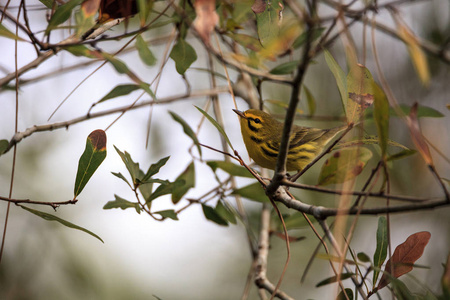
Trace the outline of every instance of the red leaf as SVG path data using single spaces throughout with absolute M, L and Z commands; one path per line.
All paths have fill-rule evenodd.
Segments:
M 100 12 L 99 21 L 104 22 L 111 19 L 115 19 L 125 17 L 130 17 L 138 12 L 136 0 L 101 0 L 100 7 Z
M 383 275 L 379 283 L 377 288 L 378 290 L 386 286 L 390 282 L 391 263 L 393 266 L 393 273 L 392 277 L 397 278 L 409 272 L 413 269 L 413 265 L 422 255 L 425 247 L 428 243 L 431 236 L 429 232 L 423 231 L 425 232 L 419 232 L 409 236 L 405 242 L 397 246 L 392 257 L 388 261 L 385 267 Z
M 194 4 L 196 14 L 196 18 L 194 21 L 193 25 L 205 43 L 209 43 L 209 39 L 210 35 L 213 30 L 219 19 L 215 9 L 215 4 L 216 6 L 215 0 L 197 0 Z

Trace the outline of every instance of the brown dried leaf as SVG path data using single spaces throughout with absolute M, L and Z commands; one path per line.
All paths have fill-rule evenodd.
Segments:
M 101 0 L 100 4 L 100 8 L 99 21 L 102 22 L 113 19 L 130 17 L 137 13 L 138 9 L 137 8 L 137 0 Z
M 428 243 L 431 236 L 429 232 L 424 231 L 413 234 L 407 238 L 405 242 L 397 246 L 392 257 L 388 261 L 385 267 L 383 275 L 377 287 L 377 291 L 390 283 L 391 277 L 397 278 L 409 272 L 413 269 L 413 265 L 422 255 L 425 247 Z M 391 263 L 393 267 L 393 275 L 390 275 L 391 269 Z
M 418 120 L 417 115 L 418 104 L 416 102 L 411 109 L 408 119 L 408 126 L 410 130 L 411 137 L 417 149 L 425 161 L 428 165 L 433 166 L 433 162 L 431 154 L 428 146 L 424 137 L 421 132 Z
M 81 9 L 83 12 L 86 18 L 91 17 L 95 15 L 99 9 L 100 3 L 101 0 L 85 0 L 81 5 Z
M 216 5 L 215 0 L 197 0 L 194 4 L 196 15 L 196 17 L 193 23 L 194 27 L 200 35 L 204 42 L 209 43 L 210 35 L 214 29 L 215 26 L 218 22 L 219 18 L 217 12 L 216 14 L 215 5 Z

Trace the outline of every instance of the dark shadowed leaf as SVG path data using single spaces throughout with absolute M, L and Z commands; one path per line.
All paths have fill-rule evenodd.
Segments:
M 140 214 L 140 208 L 139 203 L 135 202 L 131 202 L 124 199 L 117 195 L 114 195 L 116 200 L 107 202 L 104 206 L 103 209 L 108 209 L 119 208 L 123 210 L 127 209 L 128 208 L 135 208 L 136 212 Z
M 2 140 L 0 140 L 0 155 L 4 153 L 8 147 L 9 145 L 9 141 L 4 139 Z
M 413 234 L 407 238 L 405 242 L 397 246 L 391 258 L 387 262 L 385 267 L 384 272 L 377 287 L 378 290 L 384 287 L 391 282 L 391 276 L 397 278 L 409 272 L 413 269 L 413 265 L 422 255 L 424 251 L 425 247 L 428 243 L 432 235 L 428 232 L 424 231 Z M 393 267 L 393 274 L 390 276 L 391 268 L 391 264 Z
M 171 156 L 168 156 L 161 159 L 156 163 L 151 165 L 145 175 L 141 180 L 143 181 L 141 182 L 145 182 L 160 171 L 161 167 L 162 167 L 166 164 L 170 157 Z
M 387 256 L 388 242 L 388 234 L 387 221 L 385 217 L 381 216 L 378 220 L 378 227 L 376 236 L 377 244 L 373 259 L 374 265 L 373 281 L 373 285 L 375 286 L 380 272 L 380 269 L 384 262 Z
M 129 153 L 125 152 L 121 152 L 115 145 L 114 147 L 116 151 L 119 155 L 124 163 L 131 177 L 132 177 L 133 185 L 136 185 L 138 181 L 140 178 L 139 173 L 140 175 L 139 163 L 135 163 L 132 159 Z
M 294 42 L 292 46 L 295 49 L 299 48 L 301 46 L 306 42 L 307 38 L 307 31 L 304 31 Z M 318 39 L 326 28 L 325 27 L 321 27 L 319 28 L 315 27 L 313 28 L 312 29 L 312 41 L 314 41 Z
M 297 61 L 292 61 L 284 63 L 281 64 L 273 68 L 270 72 L 271 74 L 278 75 L 283 75 L 290 74 L 296 70 L 299 64 L 299 61 L 295 60 Z
M 121 179 L 127 183 L 127 186 L 128 184 L 131 188 L 132 187 L 124 175 L 119 172 L 120 173 L 112 172 L 111 172 L 113 175 Z
M 338 277 L 340 280 L 344 280 L 349 278 L 355 274 L 353 273 L 344 273 L 339 276 L 339 277 L 335 275 L 321 281 L 317 284 L 316 283 L 316 287 L 319 287 L 327 285 L 338 281 Z
M 205 204 L 202 204 L 202 209 L 204 214 L 206 218 L 207 219 L 219 225 L 226 226 L 228 226 L 228 222 L 224 219 L 216 212 L 214 208 Z
M 206 161 L 207 164 L 215 173 L 217 169 L 220 169 L 224 171 L 233 176 L 252 178 L 253 178 L 253 176 L 247 169 L 242 166 L 235 164 L 231 162 L 223 161 Z
M 163 184 L 162 184 L 148 197 L 147 202 L 148 203 L 161 196 L 173 193 L 177 188 L 179 188 L 185 184 L 184 180 L 178 180 L 174 182 L 170 182 Z
M 269 200 L 265 192 L 260 183 L 256 182 L 257 183 L 254 183 L 238 189 L 234 189 L 232 193 L 234 195 L 239 195 L 246 198 L 250 200 L 253 200 L 259 202 L 268 202 Z
M 224 130 L 210 115 L 200 108 L 196 106 L 195 106 L 208 120 L 211 123 L 217 128 L 220 133 L 225 139 L 230 148 L 234 150 L 234 149 L 227 135 Z
M 200 156 L 202 156 L 201 147 L 195 133 L 192 129 L 188 124 L 188 123 L 183 120 L 179 115 L 171 111 L 169 111 L 169 112 L 174 120 L 180 124 L 183 128 L 184 133 L 189 136 L 197 147 Z
M 76 229 L 85 232 L 98 239 L 102 242 L 104 243 L 104 242 L 99 236 L 88 230 L 82 227 L 76 225 L 60 218 L 51 214 L 44 212 L 32 209 L 25 206 L 19 205 L 23 209 L 28 211 L 48 221 L 55 221 L 60 223 L 61 224 L 70 228 Z
M 357 254 L 357 258 L 362 262 L 370 262 L 370 258 L 369 257 L 366 253 L 362 252 L 360 252 Z
M 232 209 L 229 208 L 227 202 L 223 203 L 221 202 L 223 201 L 219 200 L 215 208 L 216 213 L 220 216 L 225 220 L 233 224 L 237 224 L 236 216 L 235 215 Z
M 169 218 L 173 220 L 179 220 L 175 211 L 173 210 L 164 210 L 160 211 L 154 212 L 154 214 L 158 214 L 162 216 L 164 218 Z
M 179 185 L 173 190 L 172 195 L 172 202 L 175 204 L 179 202 L 183 196 L 187 193 L 189 189 L 195 187 L 195 166 L 193 161 L 177 178 L 174 182 L 183 182 L 183 184 Z
M 354 299 L 353 290 L 349 288 L 345 288 L 343 292 L 342 290 L 338 295 L 336 299 L 337 300 L 352 300 Z
M 442 277 L 441 280 L 444 296 L 444 299 L 450 299 L 450 254 L 449 252 L 446 263 L 444 267 L 444 272 Z
M 146 65 L 151 66 L 155 65 L 157 60 L 149 48 L 147 44 L 144 40 L 141 35 L 137 35 L 136 42 L 135 44 L 141 59 Z
M 323 165 L 319 177 L 319 185 L 338 184 L 354 178 L 360 174 L 372 156 L 372 153 L 369 149 L 362 147 L 351 148 L 335 151 L 332 156 L 327 159 Z
M 74 199 L 78 196 L 94 173 L 106 157 L 106 133 L 102 130 L 98 129 L 90 133 L 87 139 L 86 143 L 86 147 L 84 152 L 81 156 L 79 161 L 77 174 L 75 182 L 74 191 Z
M 186 71 L 191 65 L 191 64 L 197 60 L 197 55 L 194 48 L 188 43 L 183 39 L 179 39 L 172 49 L 170 56 L 175 62 L 177 72 L 182 76 Z
M 126 84 L 122 85 L 119 85 L 115 87 L 106 95 L 96 103 L 100 103 L 110 99 L 122 96 L 127 95 L 136 90 L 140 89 L 142 88 L 138 85 L 132 84 Z

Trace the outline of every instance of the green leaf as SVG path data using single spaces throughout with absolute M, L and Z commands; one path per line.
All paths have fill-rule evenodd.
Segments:
M 80 4 L 84 0 L 70 0 L 64 4 L 57 7 L 49 22 L 49 23 L 45 32 L 47 36 L 51 30 L 52 30 L 69 19 L 71 15 L 73 9 Z
M 206 112 L 200 108 L 196 106 L 195 106 L 208 120 L 211 123 L 215 126 L 220 133 L 225 139 L 230 148 L 234 150 L 234 149 L 227 135 L 222 127 Z
M 79 160 L 78 169 L 74 189 L 74 199 L 78 196 L 94 173 L 106 157 L 106 133 L 102 130 L 98 129 L 90 133 L 87 139 L 86 143 L 86 147 L 84 152 L 81 156 Z
M 328 50 L 324 50 L 324 54 L 326 62 L 330 70 L 334 76 L 336 81 L 337 86 L 341 96 L 342 105 L 343 105 L 344 112 L 346 112 L 347 92 L 347 79 L 345 74 L 341 67 L 337 63 L 334 59 L 330 52 Z
M 270 72 L 271 74 L 278 75 L 283 75 L 290 74 L 296 70 L 299 64 L 299 61 L 297 60 L 293 61 L 291 61 L 289 62 L 283 63 L 273 68 Z
M 437 118 L 444 117 L 444 114 L 430 107 L 425 106 L 421 105 L 418 105 L 417 110 L 417 116 L 418 118 L 425 117 L 430 117 Z M 400 104 L 400 108 L 403 112 L 405 115 L 409 115 L 411 110 L 411 107 L 405 104 Z M 392 113 L 396 115 L 392 107 L 391 109 Z
M 48 221 L 55 221 L 60 223 L 61 224 L 70 228 L 79 230 L 85 232 L 98 239 L 103 243 L 105 242 L 99 237 L 99 236 L 88 230 L 82 227 L 76 225 L 60 218 L 54 215 L 44 212 L 32 209 L 25 206 L 19 205 L 19 206 L 25 210 L 30 212 Z
M 157 60 L 142 37 L 141 35 L 137 35 L 136 42 L 135 44 L 138 51 L 138 53 L 141 59 L 146 65 L 151 66 L 155 65 Z
M 343 149 L 335 152 L 331 157 L 326 160 L 321 169 L 319 177 L 319 185 L 338 184 L 354 178 L 362 172 L 365 166 L 372 156 L 372 152 L 368 148 L 359 147 L 355 148 Z
M 206 218 L 207 219 L 219 225 L 226 226 L 228 226 L 228 222 L 221 217 L 215 210 L 214 208 L 202 203 L 202 209 L 204 214 Z
M 245 168 L 242 166 L 235 164 L 231 162 L 223 161 L 206 161 L 207 164 L 215 173 L 217 169 L 220 169 L 224 171 L 233 176 L 252 178 L 254 178 L 252 174 Z
M 383 90 L 373 81 L 374 103 L 374 116 L 376 124 L 379 139 L 379 143 L 382 153 L 382 158 L 386 160 L 387 154 L 387 150 L 389 131 L 389 103 L 387 98 Z
M 128 184 L 131 188 L 132 187 L 128 181 L 123 174 L 114 172 L 111 172 L 113 175 L 121 179 L 127 183 L 127 186 Z
M 0 155 L 1 155 L 5 152 L 9 145 L 9 141 L 5 139 L 1 140 L 0 141 Z
M 191 188 L 195 187 L 195 167 L 194 162 L 190 162 L 192 163 L 179 175 L 175 181 L 175 182 L 180 181 L 185 183 L 183 184 L 178 186 L 173 190 L 172 195 L 172 203 L 177 204 L 181 199 L 188 191 Z
M 261 44 L 258 39 L 252 36 L 244 34 L 232 33 L 228 33 L 227 35 L 239 44 L 247 48 L 256 52 L 260 51 L 262 48 Z
M 197 137 L 195 133 L 189 125 L 177 114 L 171 111 L 169 111 L 169 112 L 174 120 L 180 124 L 183 128 L 184 133 L 189 136 L 197 147 L 197 148 L 201 158 L 202 155 L 201 147 L 200 145 Z
M 417 118 L 429 117 L 433 118 L 437 118 L 444 117 L 444 115 L 440 112 L 430 107 L 426 106 L 419 105 L 417 108 Z M 404 104 L 400 104 L 399 107 L 404 115 L 409 115 L 411 110 L 411 106 Z M 371 107 L 365 111 L 365 118 L 370 119 L 368 118 L 373 118 L 373 108 Z M 389 110 L 389 116 L 394 117 L 398 117 L 398 116 L 394 108 L 390 107 Z
M 304 85 L 303 86 L 303 90 L 304 90 L 308 106 L 310 116 L 312 116 L 315 114 L 316 108 L 316 101 L 313 95 L 309 89 Z
M 197 60 L 197 55 L 193 47 L 189 44 L 183 39 L 179 39 L 172 49 L 170 56 L 175 62 L 177 72 L 183 76 L 186 71 L 191 65 L 191 64 Z
M 116 151 L 119 155 L 124 163 L 131 177 L 132 177 L 133 185 L 137 185 L 137 180 L 140 179 L 140 175 L 139 177 L 140 172 L 139 163 L 135 163 L 132 159 L 129 153 L 125 152 L 121 152 L 115 145 L 114 147 Z
M 0 23 L 0 36 L 15 40 L 21 41 L 25 41 L 25 40 L 21 38 L 12 32 L 7 29 L 4 25 Z
M 95 51 L 91 50 L 87 47 L 83 45 L 73 45 L 71 46 L 65 46 L 62 48 L 75 56 L 81 56 L 93 59 L 95 58 L 100 59 L 104 58 L 100 55 L 100 54 Z
M 161 159 L 156 163 L 151 165 L 143 178 L 142 177 L 142 182 L 145 182 L 160 171 L 160 168 L 164 166 L 167 162 L 169 160 L 170 156 L 168 156 Z
M 173 182 L 169 182 L 165 184 L 162 184 L 148 197 L 147 202 L 148 203 L 161 196 L 173 193 L 174 190 L 185 184 L 184 180 L 180 180 Z
M 386 217 L 382 216 L 378 220 L 378 227 L 376 236 L 377 244 L 373 259 L 374 265 L 373 281 L 373 285 L 375 286 L 380 272 L 380 269 L 384 262 L 387 256 L 388 242 L 388 234 L 387 221 Z
M 295 50 L 296 49 L 303 45 L 306 41 L 307 35 L 307 31 L 305 31 L 295 40 L 292 46 Z M 322 34 L 326 28 L 327 27 L 323 27 L 317 28 L 319 27 L 315 27 L 313 28 L 312 29 L 312 41 L 314 41 L 318 39 Z
M 358 123 L 363 115 L 364 110 L 372 105 L 374 101 L 376 91 L 378 86 L 376 85 L 370 72 L 367 68 L 358 64 L 352 66 L 348 75 L 347 76 L 347 86 L 346 109 L 346 115 L 348 122 Z M 378 91 L 379 94 L 382 91 Z
M 223 204 L 221 200 L 219 200 L 215 208 L 216 213 L 225 220 L 233 224 L 237 224 L 236 216 L 235 215 L 231 209 L 229 208 L 227 203 Z
M 387 161 L 390 161 L 402 159 L 406 157 L 410 156 L 416 153 L 417 152 L 416 150 L 408 149 L 407 150 L 403 150 L 399 152 L 389 156 L 387 159 Z
M 362 145 L 379 144 L 379 139 L 377 136 L 373 135 L 369 135 L 360 139 L 360 138 L 344 142 L 341 142 L 332 149 L 335 150 Z M 402 148 L 403 150 L 412 151 L 409 148 L 397 142 L 388 139 L 387 144 L 390 146 Z
M 84 9 L 82 4 L 82 9 L 81 9 L 75 13 L 76 31 L 76 37 L 80 37 L 84 34 L 89 30 L 94 27 L 96 23 L 94 19 L 95 14 L 91 13 L 93 12 L 88 12 Z
M 173 210 L 161 210 L 163 211 L 154 212 L 154 214 L 158 214 L 162 216 L 164 218 L 169 218 L 173 220 L 179 220 L 175 211 Z
M 344 273 L 339 276 L 335 275 L 325 279 L 321 281 L 317 284 L 316 283 L 316 287 L 319 287 L 327 285 L 338 281 L 338 278 L 343 281 L 344 280 L 349 278 L 354 275 L 356 274 L 352 273 Z
M 336 299 L 337 300 L 353 300 L 354 298 L 353 290 L 349 288 L 345 288 L 344 290 L 339 293 Z
M 55 0 L 39 0 L 41 3 L 45 5 L 48 9 L 52 9 L 52 8 L 54 1 Z
M 137 0 L 137 4 L 138 8 L 140 23 L 141 27 L 145 26 L 147 20 L 152 10 L 154 0 Z
M 114 201 L 110 201 L 105 204 L 103 208 L 104 209 L 106 210 L 107 209 L 119 208 L 123 210 L 124 210 L 128 208 L 135 208 L 136 212 L 140 214 L 141 209 L 138 202 L 131 202 L 126 200 L 115 194 L 115 196 L 114 194 L 115 199 Z
M 257 28 L 258 36 L 261 43 L 265 48 L 278 37 L 280 30 L 280 12 L 283 6 L 281 0 L 274 0 L 272 1 L 256 1 L 252 8 L 252 9 L 256 16 Z
M 370 259 L 368 255 L 363 252 L 360 252 L 357 254 L 357 258 L 362 262 L 366 262 L 366 263 L 370 262 Z
M 238 189 L 234 189 L 232 193 L 230 194 L 235 195 L 239 195 L 246 198 L 250 200 L 253 200 L 259 202 L 269 202 L 269 200 L 263 188 L 262 188 L 260 183 L 256 182 L 254 183 Z
M 129 69 L 126 64 L 122 61 L 118 59 L 109 53 L 103 52 L 102 55 L 104 58 L 106 60 L 112 64 L 112 65 L 118 73 L 123 74 L 129 74 L 131 73 Z
M 100 103 L 110 99 L 122 96 L 127 95 L 136 90 L 140 89 L 142 88 L 138 85 L 132 84 L 126 84 L 122 85 L 119 85 L 115 87 L 106 95 L 96 103 Z

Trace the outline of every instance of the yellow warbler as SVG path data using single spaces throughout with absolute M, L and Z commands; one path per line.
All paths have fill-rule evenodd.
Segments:
M 240 116 L 240 123 L 243 139 L 250 157 L 260 166 L 266 168 L 275 170 L 282 134 L 284 124 L 278 121 L 269 114 L 260 110 L 252 109 L 243 112 L 238 110 L 233 109 L 234 112 Z M 348 126 L 343 126 L 330 129 L 322 129 L 307 127 L 293 125 L 290 137 L 286 167 L 287 171 L 300 171 L 318 155 L 323 151 L 327 143 Z

